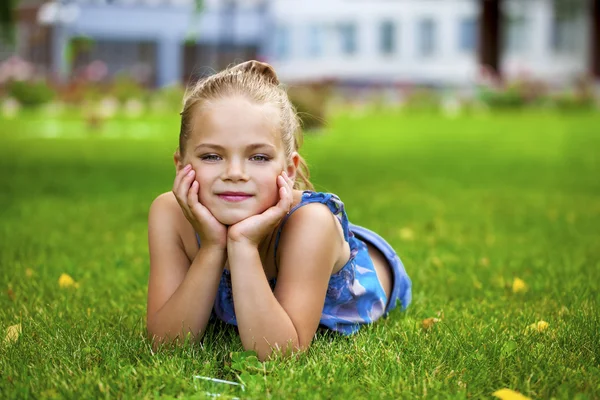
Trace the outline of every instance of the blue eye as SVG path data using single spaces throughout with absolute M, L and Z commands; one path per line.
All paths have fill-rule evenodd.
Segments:
M 264 162 L 270 161 L 270 157 L 269 157 L 265 155 L 259 154 L 260 155 L 255 155 L 251 157 L 252 162 L 253 161 Z
M 208 154 L 200 156 L 202 157 L 199 158 L 204 161 L 219 161 L 221 157 L 215 154 Z

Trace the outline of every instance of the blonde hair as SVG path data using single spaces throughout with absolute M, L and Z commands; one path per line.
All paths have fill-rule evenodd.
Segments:
M 282 87 L 273 68 L 268 64 L 255 61 L 248 61 L 218 73 L 200 81 L 188 88 L 184 97 L 179 140 L 179 152 L 182 156 L 191 133 L 193 113 L 196 107 L 204 102 L 230 96 L 241 95 L 259 104 L 271 104 L 279 110 L 280 116 L 280 131 L 286 158 L 290 158 L 292 153 L 298 150 L 302 143 L 302 131 L 299 118 L 286 92 Z M 299 155 L 299 164 L 297 170 L 297 178 L 294 184 L 294 189 L 315 190 L 309 179 L 309 170 L 305 160 Z

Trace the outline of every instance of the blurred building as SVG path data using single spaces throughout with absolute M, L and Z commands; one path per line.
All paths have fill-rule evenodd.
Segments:
M 42 65 L 55 74 L 65 76 L 96 60 L 101 60 L 106 66 L 110 77 L 122 72 L 131 74 L 140 80 L 158 86 L 188 80 L 192 74 L 202 75 L 224 67 L 236 61 L 259 57 L 260 46 L 266 42 L 265 17 L 267 1 L 204 1 L 204 6 L 199 10 L 197 0 L 70 0 L 54 1 L 30 0 L 21 6 L 19 12 L 17 52 L 27 59 Z
M 477 57 L 480 4 L 479 0 L 399 0 L 395 1 L 339 0 L 274 0 L 269 17 L 275 26 L 273 43 L 271 48 L 272 60 L 281 76 L 290 80 L 308 80 L 331 78 L 359 81 L 387 81 L 432 84 L 469 84 L 478 76 L 479 68 Z M 528 74 L 550 80 L 562 80 L 587 71 L 590 46 L 588 17 L 583 7 L 566 14 L 557 14 L 552 0 L 515 0 L 504 2 L 502 72 L 509 76 Z
M 479 74 L 478 47 L 479 0 L 137 0 L 56 0 L 52 2 L 26 0 L 20 10 L 18 52 L 28 59 L 43 65 L 55 73 L 65 75 L 95 60 L 103 60 L 110 76 L 125 70 L 149 83 L 161 86 L 178 81 L 187 81 L 193 74 L 202 75 L 224 67 L 235 61 L 257 58 L 273 63 L 283 81 L 310 81 L 326 79 L 362 83 L 388 82 L 439 85 L 461 85 L 473 83 Z M 506 0 L 503 4 L 504 21 L 502 71 L 509 76 L 527 74 L 553 81 L 562 81 L 587 71 L 590 45 L 590 19 L 583 7 L 574 7 L 567 13 L 556 9 L 554 0 Z M 585 1 L 573 0 L 574 5 Z

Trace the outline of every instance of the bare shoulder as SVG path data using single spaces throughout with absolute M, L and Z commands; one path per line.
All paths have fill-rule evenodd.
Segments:
M 154 243 L 161 243 L 161 245 L 165 245 L 169 243 L 176 243 L 180 248 L 184 250 L 188 258 L 193 258 L 194 253 L 197 249 L 194 232 L 192 227 L 185 217 L 173 193 L 170 191 L 161 194 L 156 197 L 150 206 L 148 220 L 148 232 L 150 240 L 150 247 Z
M 180 208 L 174 195 L 173 192 L 166 192 L 157 196 L 153 201 L 150 207 L 150 215 L 159 218 L 164 217 Z
M 288 257 L 282 257 L 282 253 L 300 253 L 309 251 L 318 251 L 318 248 L 326 249 L 333 261 L 332 267 L 334 272 L 345 264 L 349 256 L 349 247 L 345 241 L 342 228 L 337 218 L 325 204 L 319 203 L 310 203 L 299 208 L 291 214 L 282 230 L 280 245 L 278 253 L 278 264 L 281 265 L 279 261 Z

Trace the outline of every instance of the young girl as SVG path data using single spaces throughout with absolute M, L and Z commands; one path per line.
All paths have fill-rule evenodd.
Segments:
M 149 213 L 150 276 L 148 290 L 147 329 L 155 344 L 180 339 L 190 333 L 197 338 L 202 336 L 212 315 L 237 327 L 244 348 L 256 351 L 262 361 L 275 349 L 284 352 L 307 349 L 319 325 L 344 334 L 355 333 L 361 325 L 373 322 L 396 307 L 398 300 L 405 309 L 411 301 L 411 282 L 394 250 L 377 234 L 348 222 L 344 205 L 335 194 L 313 192 L 306 164 L 298 152 L 301 134 L 298 116 L 269 64 L 251 61 L 221 72 L 197 83 L 185 96 L 178 149 L 173 157 L 177 171 L 172 191 L 159 195 L 152 204 Z

